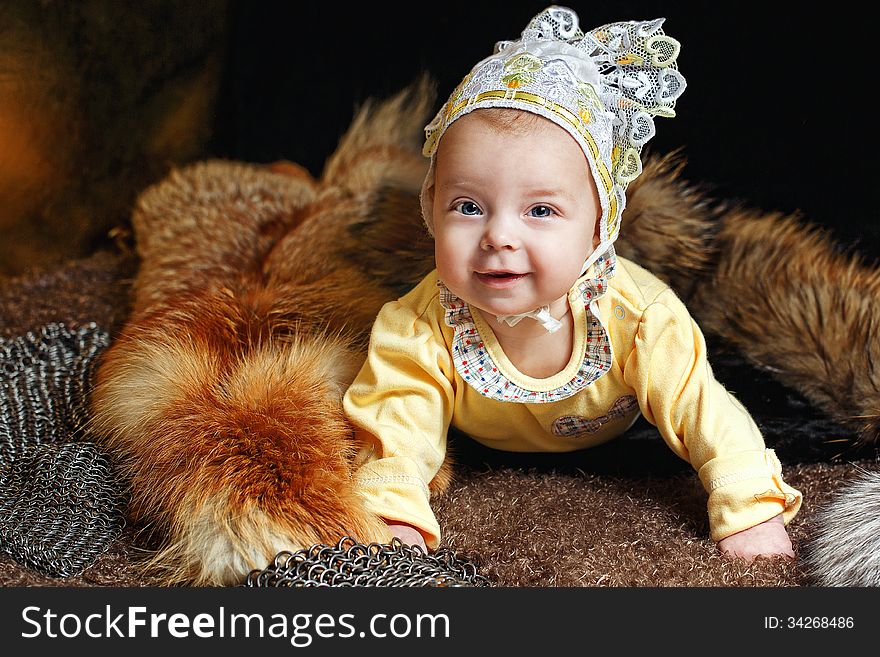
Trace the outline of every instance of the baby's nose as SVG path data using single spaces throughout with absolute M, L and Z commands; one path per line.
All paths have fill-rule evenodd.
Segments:
M 514 250 L 520 247 L 520 239 L 517 233 L 515 223 L 504 217 L 493 217 L 486 222 L 485 228 L 480 245 L 482 250 Z

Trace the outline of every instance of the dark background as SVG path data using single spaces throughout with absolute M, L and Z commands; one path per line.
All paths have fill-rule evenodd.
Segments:
M 666 18 L 665 32 L 683 42 L 678 64 L 689 86 L 678 102 L 676 119 L 657 119 L 657 135 L 648 147 L 660 153 L 681 147 L 688 163 L 684 173 L 690 180 L 710 184 L 714 196 L 739 201 L 771 211 L 800 212 L 805 219 L 828 228 L 838 243 L 873 259 L 880 257 L 880 226 L 873 206 L 875 125 L 872 89 L 878 84 L 870 63 L 875 29 L 849 5 L 842 5 L 839 17 L 834 6 L 802 3 L 741 3 L 725 2 L 570 2 L 585 30 L 615 20 Z M 529 19 L 549 4 L 542 1 L 495 2 L 454 0 L 429 3 L 234 2 L 231 9 L 228 62 L 215 118 L 212 152 L 215 156 L 259 162 L 287 159 L 299 162 L 317 174 L 353 116 L 356 106 L 370 97 L 383 97 L 398 91 L 426 70 L 436 79 L 441 103 L 472 65 L 490 53 L 496 40 L 517 38 Z

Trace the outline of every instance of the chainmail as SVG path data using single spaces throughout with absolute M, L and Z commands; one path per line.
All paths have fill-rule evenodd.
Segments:
M 489 580 L 478 572 L 474 563 L 461 559 L 450 549 L 444 548 L 427 555 L 421 548 L 404 545 L 397 537 L 387 544 L 372 543 L 363 544 L 350 537 L 344 537 L 335 546 L 320 544 L 295 552 L 284 551 L 277 554 L 270 566 L 262 570 L 252 570 L 243 584 L 247 587 L 455 587 L 489 587 Z
M 124 504 L 110 459 L 95 443 L 87 441 L 88 401 L 98 357 L 109 344 L 109 336 L 92 323 L 72 331 L 61 324 L 51 324 L 10 340 L 0 338 L 0 550 L 20 563 L 55 577 L 75 576 L 91 564 L 118 538 L 124 526 Z M 489 586 L 489 581 L 478 573 L 475 565 L 445 548 L 430 554 L 394 539 L 390 544 L 363 544 L 348 536 L 334 546 L 316 544 L 307 550 L 278 553 L 270 567 L 247 574 L 245 587 L 380 586 L 431 586 L 442 587 Z
M 0 550 L 25 565 L 52 576 L 65 577 L 75 575 L 94 562 L 120 534 L 124 525 L 122 500 L 110 461 L 97 445 L 84 440 L 88 413 L 88 397 L 98 357 L 109 344 L 109 335 L 92 323 L 73 330 L 54 322 L 20 337 L 0 340 Z

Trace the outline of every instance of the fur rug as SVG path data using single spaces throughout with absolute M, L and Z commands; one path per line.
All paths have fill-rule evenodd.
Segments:
M 401 294 L 430 268 L 431 245 L 418 220 L 417 194 L 425 164 L 418 153 L 418 133 L 432 99 L 424 84 L 394 98 L 362 109 L 318 180 L 291 162 L 268 167 L 231 162 L 202 162 L 178 171 L 142 194 L 133 217 L 136 254 L 103 254 L 8 282 L 0 291 L 0 321 L 5 335 L 14 335 L 47 321 L 98 322 L 114 335 L 93 391 L 93 433 L 113 457 L 131 489 L 130 527 L 118 545 L 81 576 L 58 582 L 0 560 L 0 582 L 9 585 L 236 584 L 250 568 L 264 567 L 275 553 L 353 532 L 366 541 L 384 537 L 382 526 L 361 509 L 347 479 L 351 442 L 338 400 L 362 357 L 368 327 L 382 303 Z M 495 584 L 510 586 L 776 586 L 850 583 L 848 572 L 823 570 L 831 544 L 818 541 L 836 521 L 834 501 L 863 470 L 875 469 L 880 407 L 880 345 L 874 336 L 880 311 L 880 276 L 796 219 L 715 203 L 681 177 L 681 162 L 673 155 L 648 158 L 643 176 L 632 184 L 619 252 L 654 271 L 684 298 L 708 336 L 715 374 L 750 409 L 783 463 L 787 481 L 806 494 L 803 510 L 789 528 L 801 558 L 795 563 L 764 559 L 751 564 L 722 557 L 708 538 L 704 493 L 694 472 L 670 452 L 653 428 L 641 421 L 622 439 L 578 454 L 529 456 L 493 453 L 460 436 L 452 436 L 453 461 L 432 487 L 445 545 L 472 559 Z M 862 547 L 854 546 L 849 559 L 857 561 Z

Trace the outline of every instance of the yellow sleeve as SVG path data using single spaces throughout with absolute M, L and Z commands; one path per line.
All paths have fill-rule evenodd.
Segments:
M 452 383 L 453 364 L 440 331 L 439 324 L 405 299 L 386 304 L 379 313 L 372 329 L 367 358 L 356 378 L 345 394 L 343 402 L 346 414 L 354 426 L 358 443 L 361 447 L 355 462 L 354 480 L 369 509 L 388 520 L 404 522 L 419 528 L 429 548 L 436 548 L 440 539 L 439 525 L 430 507 L 428 485 L 443 463 L 454 398 Z
M 773 450 L 767 449 L 759 429 L 743 405 L 715 379 L 707 359 L 704 337 L 683 304 L 670 289 L 665 289 L 644 311 L 637 330 L 633 347 L 624 364 L 624 379 L 634 389 L 645 418 L 657 427 L 663 438 L 676 454 L 691 463 L 708 493 L 708 509 L 712 541 L 716 541 L 765 521 L 783 512 L 784 521 L 788 523 L 800 509 L 802 494 L 783 481 L 780 464 Z

